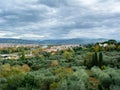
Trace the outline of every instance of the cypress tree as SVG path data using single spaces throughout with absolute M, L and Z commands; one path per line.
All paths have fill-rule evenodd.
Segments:
M 92 58 L 91 67 L 95 65 L 95 52 L 92 56 Z
M 99 54 L 99 67 L 101 67 L 103 63 L 103 55 L 101 51 Z
M 95 52 L 95 61 L 94 62 L 97 67 L 98 65 L 98 59 L 97 52 Z

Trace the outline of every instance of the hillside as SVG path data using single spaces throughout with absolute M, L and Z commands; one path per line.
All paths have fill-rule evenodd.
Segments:
M 51 40 L 27 40 L 19 39 L 5 38 L 0 38 L 0 43 L 8 43 L 21 44 L 48 44 L 52 45 L 65 44 L 83 44 L 94 43 L 99 42 L 106 41 L 106 39 L 101 39 L 103 38 L 98 39 L 94 39 L 80 38 L 69 39 L 65 39 Z

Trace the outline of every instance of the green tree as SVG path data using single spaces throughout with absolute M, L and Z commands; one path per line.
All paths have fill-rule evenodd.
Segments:
M 112 39 L 107 41 L 109 42 L 107 43 L 112 44 L 116 44 L 117 42 L 117 41 Z
M 98 63 L 98 56 L 96 52 L 95 53 L 95 64 L 97 67 Z
M 120 45 L 118 45 L 117 50 L 120 51 Z
M 103 55 L 101 51 L 99 54 L 99 67 L 101 67 L 103 63 Z
M 100 48 L 99 44 L 96 44 L 94 47 L 94 51 L 97 52 L 101 49 Z
M 63 54 L 64 58 L 65 58 L 69 61 L 73 59 L 73 54 L 71 52 L 65 51 Z
M 62 80 L 60 86 L 56 89 L 59 90 L 68 90 L 67 82 L 66 78 L 65 80 Z
M 23 51 L 19 53 L 19 56 L 21 60 L 25 60 L 25 51 Z
M 89 52 L 84 56 L 83 57 L 84 61 L 84 65 L 88 67 L 86 68 L 91 68 L 93 65 L 92 61 L 93 57 L 93 53 Z

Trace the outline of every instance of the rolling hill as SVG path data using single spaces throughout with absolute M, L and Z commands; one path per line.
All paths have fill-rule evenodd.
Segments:
M 7 43 L 20 44 L 48 44 L 52 45 L 65 44 L 86 44 L 100 42 L 106 41 L 108 39 L 98 38 L 100 39 L 95 39 L 81 38 L 67 39 L 63 39 L 49 40 L 29 40 L 19 39 L 5 38 L 0 38 L 0 43 Z

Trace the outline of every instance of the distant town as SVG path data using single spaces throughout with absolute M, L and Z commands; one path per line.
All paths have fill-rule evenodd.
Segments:
M 81 45 L 77 44 L 73 44 L 61 45 L 53 45 L 48 47 L 48 45 L 44 45 L 34 44 L 15 44 L 3 43 L 5 44 L 0 44 L 0 47 L 1 49 L 6 48 L 33 48 L 33 50 L 37 47 L 39 47 L 43 49 L 43 51 L 48 52 L 56 52 L 62 50 L 64 50 L 70 48 L 78 47 Z M 19 59 L 19 57 L 18 53 L 11 53 L 9 54 L 0 54 L 0 57 L 3 59 Z M 33 55 L 31 50 L 29 53 L 25 54 L 26 57 L 32 57 Z

